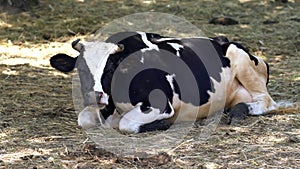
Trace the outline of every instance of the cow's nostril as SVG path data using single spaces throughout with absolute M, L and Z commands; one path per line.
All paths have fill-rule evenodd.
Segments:
M 97 102 L 100 103 L 100 101 L 103 95 L 103 92 L 101 92 L 95 91 L 95 94 Z
M 102 97 L 103 93 L 104 92 L 101 92 L 95 91 L 95 95 L 99 97 Z

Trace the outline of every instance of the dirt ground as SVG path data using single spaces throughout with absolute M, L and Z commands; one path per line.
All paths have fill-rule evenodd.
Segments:
M 70 46 L 70 42 L 75 39 L 88 37 L 100 28 L 113 20 L 129 14 L 149 11 L 169 13 L 184 18 L 202 30 L 207 36 L 226 35 L 229 39 L 240 42 L 249 48 L 251 52 L 267 60 L 271 68 L 269 91 L 275 100 L 287 102 L 294 104 L 300 101 L 300 2 L 291 0 L 287 3 L 271 0 L 201 0 L 197 1 L 141 0 L 127 1 L 105 0 L 101 1 L 91 0 L 66 0 L 60 1 L 40 0 L 40 4 L 32 6 L 29 12 L 9 14 L 3 10 L 0 14 L 0 140 L 0 168 L 79 168 L 83 169 L 94 168 L 300 168 L 300 115 L 299 110 L 295 105 L 289 108 L 279 110 L 273 114 L 256 117 L 249 117 L 238 126 L 231 126 L 221 123 L 208 139 L 203 142 L 193 142 L 203 126 L 194 127 L 186 139 L 181 144 L 176 146 L 171 153 L 162 152 L 156 155 L 147 155 L 143 158 L 127 157 L 119 157 L 96 146 L 77 125 L 77 119 L 72 100 L 72 83 L 71 74 L 63 74 L 56 71 L 49 66 L 49 58 L 54 54 L 64 52 L 73 56 L 77 54 Z M 211 19 L 220 16 L 228 16 L 238 21 L 236 25 L 220 25 L 208 24 Z

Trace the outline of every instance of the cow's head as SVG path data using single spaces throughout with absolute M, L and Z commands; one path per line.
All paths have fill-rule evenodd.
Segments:
M 76 50 L 80 52 L 80 55 L 76 57 L 72 57 L 65 54 L 58 54 L 50 58 L 50 62 L 51 66 L 60 71 L 66 73 L 71 71 L 76 68 L 78 72 L 80 80 L 81 86 L 81 91 L 83 96 L 84 102 L 84 106 L 97 105 L 101 108 L 108 104 L 109 96 L 109 87 L 110 83 L 105 79 L 108 75 L 112 76 L 115 66 L 110 64 L 109 57 L 113 54 L 122 51 L 121 47 L 113 43 L 97 42 L 88 42 L 84 44 L 79 43 L 79 40 L 77 40 L 72 43 L 72 47 Z M 107 76 L 102 76 L 105 74 Z

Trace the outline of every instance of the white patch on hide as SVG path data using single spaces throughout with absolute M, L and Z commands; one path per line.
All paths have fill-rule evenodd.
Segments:
M 174 77 L 177 75 L 173 74 L 171 75 L 166 75 L 166 78 L 169 83 L 171 88 L 174 94 L 174 84 L 173 83 Z
M 94 91 L 103 92 L 104 94 L 101 82 L 101 78 L 108 59 L 110 55 L 111 54 L 116 53 L 119 49 L 119 48 L 116 44 L 97 41 L 98 42 L 86 42 L 84 45 L 84 49 L 83 56 L 92 75 L 94 79 L 95 83 L 94 87 Z
M 169 114 L 167 113 L 160 113 L 160 110 L 152 107 L 150 108 L 151 110 L 150 112 L 144 113 L 141 111 L 140 107 L 142 103 L 137 104 L 137 106 L 133 109 L 124 115 L 120 121 L 119 126 L 119 128 L 120 130 L 132 133 L 138 133 L 139 131 L 140 126 L 144 125 L 145 124 L 150 123 L 156 120 L 159 120 L 169 118 L 173 116 L 174 114 L 174 110 L 170 103 L 168 101 L 168 103 L 172 109 L 172 110 Z
M 143 53 L 147 51 L 154 50 L 159 51 L 159 50 L 158 46 L 152 43 L 148 40 L 145 32 L 136 32 L 141 35 L 142 39 L 142 41 L 149 47 L 147 48 L 141 49 L 142 54 Z
M 173 47 L 176 51 L 176 54 L 179 58 L 180 56 L 179 51 L 181 51 L 179 50 L 185 47 L 181 45 L 176 43 L 169 43 L 168 41 L 167 45 L 168 43 L 171 47 L 172 45 L 172 49 Z
M 159 39 L 155 39 L 156 42 L 171 41 L 174 40 L 180 40 L 183 38 L 161 38 Z

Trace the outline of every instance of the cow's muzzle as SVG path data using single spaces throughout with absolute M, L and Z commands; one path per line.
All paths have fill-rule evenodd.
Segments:
M 107 104 L 108 106 L 108 101 L 109 97 L 106 93 L 102 92 L 94 91 L 92 92 L 90 92 L 86 94 L 86 98 L 83 100 L 85 101 L 84 104 L 85 106 L 98 105 L 99 108 L 104 108 Z
M 95 91 L 96 100 L 98 105 L 108 105 L 108 98 L 109 98 L 107 94 L 103 92 L 101 92 Z

